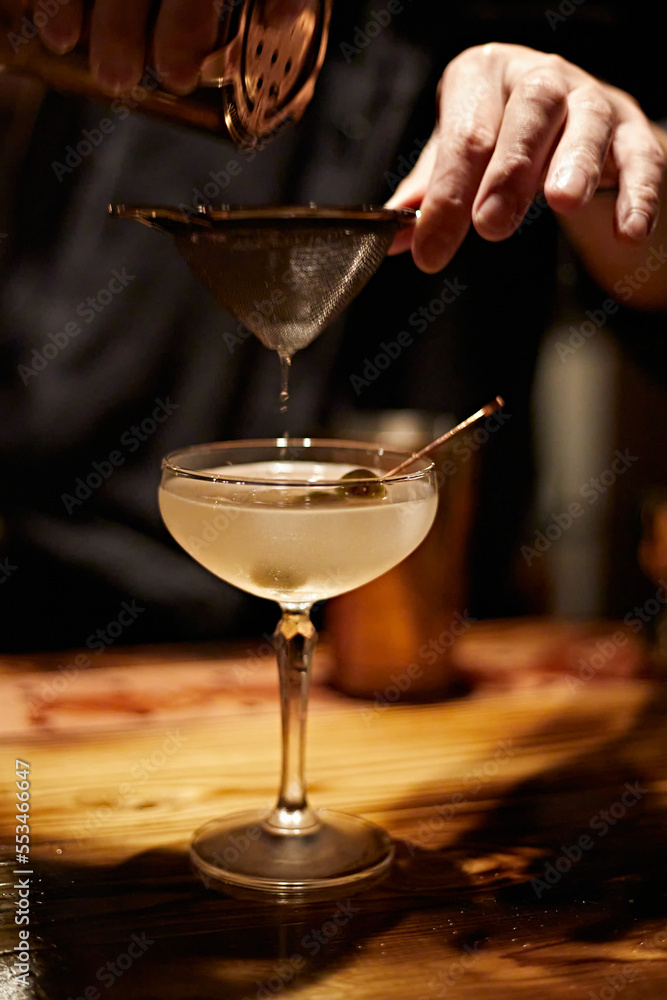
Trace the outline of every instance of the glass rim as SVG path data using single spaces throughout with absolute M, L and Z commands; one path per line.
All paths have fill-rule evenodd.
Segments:
M 340 479 L 333 480 L 277 479 L 260 479 L 233 477 L 188 468 L 176 463 L 177 457 L 221 449 L 235 450 L 261 448 L 278 450 L 297 446 L 305 450 L 323 448 L 371 451 L 380 456 L 391 456 L 395 461 L 392 467 L 409 458 L 411 453 L 399 451 L 376 443 L 308 437 L 304 438 L 278 438 L 219 441 L 187 446 L 170 452 L 162 458 L 161 469 L 182 477 L 214 483 L 275 487 L 280 486 L 302 486 L 314 489 L 335 487 L 340 485 Z M 379 478 L 383 481 L 392 483 L 416 481 L 424 478 L 435 469 L 435 463 L 429 459 L 418 459 L 427 463 L 424 468 L 389 477 L 358 478 L 354 481 L 360 484 L 377 482 Z

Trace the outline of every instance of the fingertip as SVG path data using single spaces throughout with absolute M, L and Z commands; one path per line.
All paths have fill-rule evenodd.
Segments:
M 91 59 L 91 72 L 102 91 L 112 97 L 118 97 L 129 92 L 138 83 L 141 76 L 141 69 L 137 70 L 134 60 L 127 58 L 120 54 L 116 54 L 112 57 Z
M 412 244 L 413 238 L 413 231 L 411 227 L 397 231 L 387 253 L 388 256 L 393 256 L 409 250 Z
M 75 23 L 67 22 L 50 21 L 39 29 L 39 36 L 42 43 L 49 51 L 57 55 L 66 55 L 76 47 L 80 37 L 80 26 Z
M 64 55 L 72 51 L 80 41 L 83 25 L 83 5 L 81 0 L 67 0 L 67 5 L 60 5 L 56 3 L 38 12 L 41 14 L 40 23 L 35 25 L 39 34 L 39 38 L 45 48 L 57 55 Z M 32 21 L 37 17 L 37 12 L 33 12 Z M 17 6 L 25 7 L 25 3 Z
M 413 231 L 412 251 L 414 260 L 418 268 L 425 273 L 430 274 L 438 273 L 451 261 L 466 235 L 470 225 L 470 216 L 457 218 L 446 215 L 441 211 L 434 211 L 432 205 L 423 208 L 421 217 L 416 224 Z
M 472 217 L 473 225 L 480 236 L 490 242 L 502 241 L 512 235 L 520 223 L 521 218 L 516 201 L 506 193 L 492 192 L 478 206 L 473 209 Z
M 413 254 L 413 258 L 418 269 L 424 273 L 430 275 L 436 274 L 443 270 L 448 262 L 446 259 L 442 264 L 438 263 L 436 264 L 425 262 Z
M 425 194 L 423 186 L 415 188 L 413 184 L 408 184 L 407 179 L 400 183 L 396 189 L 388 199 L 384 202 L 384 207 L 390 209 L 407 209 L 418 210 L 421 208 Z
M 449 262 L 453 255 L 449 240 L 445 240 L 438 234 L 432 234 L 421 240 L 414 239 L 412 248 L 413 258 L 417 267 L 426 274 L 435 274 L 442 270 Z
M 49 36 L 41 35 L 40 37 L 43 45 L 52 53 L 59 56 L 66 55 L 75 48 L 78 41 L 78 37 L 58 37 L 54 35 Z
M 647 239 L 654 227 L 654 222 L 646 212 L 636 209 L 632 209 L 626 216 L 619 227 L 619 234 L 631 243 L 640 243 Z
M 164 89 L 178 96 L 186 96 L 193 92 L 198 86 L 200 77 L 199 68 L 190 63 L 179 64 L 171 62 L 165 64 L 159 63 L 155 68 Z
M 573 202 L 581 202 L 588 197 L 592 185 L 589 177 L 581 167 L 573 164 L 569 164 L 559 168 L 549 181 L 548 186 L 552 195 Z

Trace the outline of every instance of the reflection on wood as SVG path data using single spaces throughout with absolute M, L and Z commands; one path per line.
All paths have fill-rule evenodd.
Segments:
M 574 689 L 560 678 L 537 690 L 479 694 L 454 701 L 418 705 L 347 698 L 315 682 L 308 748 L 312 804 L 355 811 L 383 824 L 398 841 L 398 859 L 390 879 L 364 895 L 300 907 L 233 900 L 204 889 L 189 871 L 186 845 L 197 825 L 226 811 L 271 803 L 278 784 L 279 729 L 277 692 L 271 655 L 208 648 L 110 651 L 57 688 L 71 657 L 13 658 L 0 668 L 0 710 L 3 738 L 1 842 L 14 847 L 14 758 L 31 764 L 31 990 L 6 995 L 59 998 L 119 996 L 127 1000 L 240 1000 L 294 995 L 305 1000 L 459 998 L 611 998 L 656 1000 L 667 987 L 667 867 L 665 863 L 665 689 L 643 680 L 624 680 Z M 14 852 L 8 848 L 4 870 L 4 956 L 16 944 Z

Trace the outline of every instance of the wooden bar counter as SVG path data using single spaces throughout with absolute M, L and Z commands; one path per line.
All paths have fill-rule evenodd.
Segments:
M 397 861 L 388 881 L 364 894 L 305 906 L 237 900 L 206 889 L 190 871 L 187 850 L 194 828 L 226 812 L 274 803 L 279 771 L 279 720 L 276 669 L 266 645 L 109 648 L 102 655 L 75 653 L 0 658 L 0 715 L 2 728 L 3 966 L 0 970 L 2 998 L 165 1000 L 250 1000 L 294 996 L 302 1000 L 462 998 L 657 1000 L 667 994 L 667 684 L 651 678 L 583 679 L 556 673 L 521 689 L 480 688 L 439 701 L 416 703 L 388 688 L 365 700 L 344 696 L 326 682 L 329 661 L 325 641 L 319 648 L 309 715 L 308 769 L 311 804 L 358 813 L 385 826 L 397 841 Z M 30 764 L 29 864 L 15 860 L 16 760 Z M 29 975 L 20 979 L 16 957 L 20 929 L 29 929 Z M 14 922 L 25 911 L 30 923 Z

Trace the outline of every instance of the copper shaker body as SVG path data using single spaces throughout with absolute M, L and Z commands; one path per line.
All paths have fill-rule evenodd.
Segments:
M 349 695 L 374 698 L 380 706 L 394 701 L 444 695 L 455 679 L 452 664 L 452 646 L 467 630 L 471 620 L 466 612 L 470 539 L 477 497 L 480 454 L 454 451 L 451 444 L 446 444 L 433 455 L 439 487 L 438 506 L 435 521 L 427 537 L 413 553 L 386 574 L 355 590 L 329 600 L 325 607 L 326 636 L 333 655 L 331 683 Z
M 238 147 L 253 148 L 263 145 L 285 125 L 300 118 L 309 103 L 326 50 L 332 0 L 303 0 L 291 24 L 271 25 L 262 0 L 223 0 L 220 11 L 219 48 L 207 57 L 201 67 L 200 86 L 193 94 L 184 97 L 172 95 L 160 87 L 158 74 L 148 66 L 140 84 L 127 95 L 121 95 L 129 108 L 158 116 L 180 124 L 230 137 Z M 24 73 L 38 78 L 55 90 L 108 102 L 111 98 L 99 88 L 90 72 L 85 44 L 65 56 L 52 55 L 40 42 L 37 30 L 29 12 L 5 24 L 0 11 L 0 72 Z

